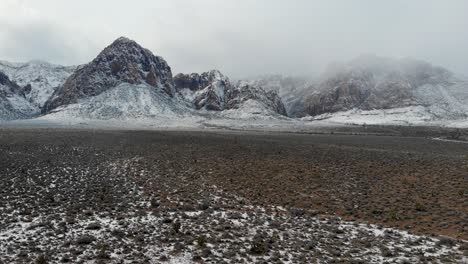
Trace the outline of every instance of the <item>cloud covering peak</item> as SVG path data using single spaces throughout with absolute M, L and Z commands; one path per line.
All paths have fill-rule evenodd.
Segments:
M 308 74 L 320 71 L 332 61 L 349 60 L 363 53 L 371 53 L 383 56 L 398 57 L 413 57 L 446 67 L 458 73 L 468 74 L 468 18 L 465 13 L 468 8 L 468 2 L 461 0 L 446 1 L 426 0 L 402 1 L 375 1 L 369 0 L 347 1 L 319 1 L 297 0 L 291 1 L 269 0 L 229 0 L 225 1 L 209 0 L 192 1 L 188 0 L 158 1 L 151 0 L 127 1 L 104 0 L 100 1 L 85 0 L 72 2 L 56 0 L 1 0 L 0 5 L 0 59 L 19 61 L 39 59 L 62 64 L 80 64 L 90 61 L 106 46 L 119 36 L 127 36 L 165 58 L 176 72 L 201 72 L 214 67 L 234 77 L 271 73 L 298 74 Z

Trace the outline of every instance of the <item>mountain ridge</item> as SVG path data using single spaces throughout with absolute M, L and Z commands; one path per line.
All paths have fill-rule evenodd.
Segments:
M 419 60 L 407 59 L 396 59 L 367 55 L 358 57 L 346 63 L 331 65 L 319 78 L 311 79 L 278 75 L 267 75 L 233 82 L 217 69 L 204 72 L 172 75 L 172 69 L 166 61 L 131 39 L 120 37 L 107 46 L 89 63 L 78 66 L 60 66 L 41 61 L 22 63 L 0 62 L 0 71 L 18 87 L 12 90 L 10 86 L 3 85 L 0 90 L 16 97 L 14 105 L 8 97 L 3 96 L 3 113 L 9 113 L 0 119 L 33 118 L 39 115 L 57 114 L 60 110 L 71 114 L 70 118 L 78 118 L 80 113 L 89 118 L 101 119 L 118 118 L 160 118 L 165 113 L 174 118 L 187 114 L 204 118 L 228 118 L 231 114 L 239 118 L 265 115 L 270 116 L 284 116 L 304 122 L 308 120 L 342 120 L 344 115 L 351 124 L 355 115 L 367 115 L 365 111 L 380 111 L 399 114 L 400 120 L 402 111 L 416 111 L 423 121 L 468 119 L 468 82 L 462 80 L 446 69 Z M 175 116 L 156 107 L 174 110 Z M 128 102 L 141 105 L 130 106 Z M 149 100 L 141 100 L 146 95 Z

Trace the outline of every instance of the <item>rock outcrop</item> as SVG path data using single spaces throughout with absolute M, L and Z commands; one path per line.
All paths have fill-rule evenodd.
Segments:
M 172 76 L 171 69 L 163 58 L 155 55 L 150 51 L 142 47 L 134 41 L 123 37 L 121 37 L 113 42 L 110 46 L 106 47 L 92 62 L 78 68 L 52 96 L 45 104 L 43 112 L 47 112 L 60 106 L 75 103 L 80 99 L 98 95 L 107 90 L 124 83 L 133 84 L 147 84 L 166 93 L 170 96 L 174 96 L 175 92 Z
M 174 77 L 176 88 L 184 97 L 188 101 L 197 109 L 201 109 L 218 111 L 242 108 L 243 103 L 249 100 L 258 102 L 261 106 L 281 115 L 286 115 L 286 111 L 281 99 L 275 90 L 266 91 L 260 86 L 251 84 L 244 82 L 240 82 L 236 85 L 232 84 L 229 79 L 220 72 L 215 70 L 199 74 L 195 73 L 189 74 L 179 74 Z

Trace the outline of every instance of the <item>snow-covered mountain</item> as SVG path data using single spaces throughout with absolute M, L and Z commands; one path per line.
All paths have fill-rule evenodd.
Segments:
M 281 99 L 288 114 L 295 111 L 293 109 L 298 99 L 298 98 L 302 98 L 310 93 L 314 88 L 314 81 L 312 77 L 298 76 L 285 76 L 277 74 L 275 75 L 264 75 L 253 77 L 248 78 L 242 81 L 242 82 L 251 86 L 262 87 L 266 91 L 274 91 L 278 94 Z
M 336 65 L 328 70 L 324 75 L 316 88 L 311 90 L 307 96 L 299 98 L 292 109 L 291 115 L 301 117 L 309 115 L 324 118 L 335 113 L 356 110 L 360 113 L 364 111 L 373 111 L 381 109 L 402 109 L 406 107 L 419 107 L 414 109 L 425 112 L 420 114 L 433 120 L 442 119 L 462 119 L 468 117 L 468 87 L 466 82 L 457 78 L 450 72 L 444 68 L 433 66 L 425 62 L 408 59 L 397 60 L 373 56 L 363 56 L 345 65 Z
M 177 119 L 194 115 L 194 110 L 177 101 L 177 98 L 172 97 L 163 90 L 154 87 L 146 83 L 136 84 L 123 83 L 106 90 L 97 95 L 81 98 L 75 103 L 60 106 L 54 109 L 40 119 L 47 120 L 61 120 L 65 121 L 68 119 L 121 120 L 150 119 Z
M 217 116 L 206 112 L 215 112 L 233 109 L 245 110 L 275 115 L 279 114 L 286 115 L 282 101 L 274 91 L 266 92 L 261 88 L 245 85 L 238 87 L 233 86 L 228 78 L 218 71 L 214 70 L 201 74 L 177 75 L 173 79 L 171 69 L 164 59 L 155 55 L 132 40 L 121 37 L 107 47 L 91 62 L 78 68 L 52 95 L 46 102 L 42 113 L 57 117 L 101 119 L 138 119 L 179 117 L 188 115 L 199 116 Z M 245 101 L 252 101 L 248 105 Z M 257 106 L 254 111 L 253 105 Z
M 277 114 L 281 115 L 286 116 L 287 114 L 285 107 L 280 97 L 277 92 L 273 90 L 267 91 L 262 87 L 260 86 L 250 84 L 240 81 L 235 87 L 227 92 L 227 96 L 226 109 L 251 109 L 250 112 L 255 111 L 266 114 L 270 111 Z
M 0 73 L 0 120 L 10 120 L 26 118 L 30 117 L 36 113 L 36 108 L 26 99 L 25 94 L 23 88 L 14 82 L 10 80 L 8 76 L 1 72 Z
M 77 69 L 66 81 L 66 82 L 53 93 L 52 97 L 47 100 L 43 109 L 44 114 L 60 106 L 77 103 L 80 99 L 84 99 L 98 95 L 112 88 L 124 83 L 136 85 L 145 84 L 151 86 L 156 90 L 162 90 L 170 96 L 174 96 L 175 92 L 172 77 L 171 69 L 163 58 L 155 55 L 150 51 L 142 47 L 134 41 L 127 38 L 121 37 L 114 41 L 111 45 L 107 47 L 91 62 Z
M 0 71 L 6 74 L 9 78 L 20 86 L 24 88 L 25 97 L 37 110 L 39 112 L 43 105 L 52 94 L 56 88 L 63 84 L 67 78 L 71 75 L 76 68 L 76 66 L 66 66 L 56 65 L 41 61 L 32 61 L 25 63 L 13 63 L 4 61 L 0 61 Z
M 281 99 L 275 90 L 266 91 L 263 87 L 246 82 L 240 81 L 236 84 L 232 84 L 228 77 L 216 70 L 212 70 L 201 74 L 194 73 L 190 74 L 179 74 L 174 77 L 176 88 L 181 95 L 197 109 L 211 110 L 220 111 L 234 109 L 246 110 L 250 113 L 264 113 L 286 115 L 286 111 Z
M 217 70 L 213 70 L 200 74 L 196 73 L 188 74 L 177 74 L 174 78 L 174 82 L 176 86 L 176 90 L 190 103 L 197 109 L 220 111 L 225 110 L 226 92 L 234 88 L 233 87 L 228 77 L 225 76 Z
M 108 46 L 90 63 L 80 66 L 65 67 L 42 62 L 16 63 L 0 62 L 0 85 L 0 120 L 33 118 L 43 114 L 39 119 L 56 120 L 136 120 L 149 120 L 165 122 L 176 120 L 184 120 L 222 126 L 222 120 L 232 122 L 262 121 L 267 123 L 273 120 L 291 121 L 302 122 L 326 120 L 338 123 L 377 124 L 401 123 L 408 124 L 461 124 L 468 124 L 468 81 L 456 76 L 444 68 L 433 66 L 428 63 L 409 59 L 392 59 L 373 56 L 362 56 L 346 64 L 334 64 L 320 78 L 286 77 L 279 75 L 268 75 L 234 82 L 217 70 L 202 73 L 180 74 L 173 77 L 171 69 L 163 58 L 155 55 L 132 40 L 121 37 Z

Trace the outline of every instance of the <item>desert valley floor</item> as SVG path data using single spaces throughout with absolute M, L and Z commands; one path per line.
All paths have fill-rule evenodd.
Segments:
M 354 131 L 334 131 L 318 134 L 224 131 L 131 131 L 3 128 L 0 132 L 0 263 L 296 263 L 466 263 L 468 252 L 468 144 L 454 141 L 434 140 L 433 136 L 419 131 L 403 136 L 380 131 L 365 134 Z

